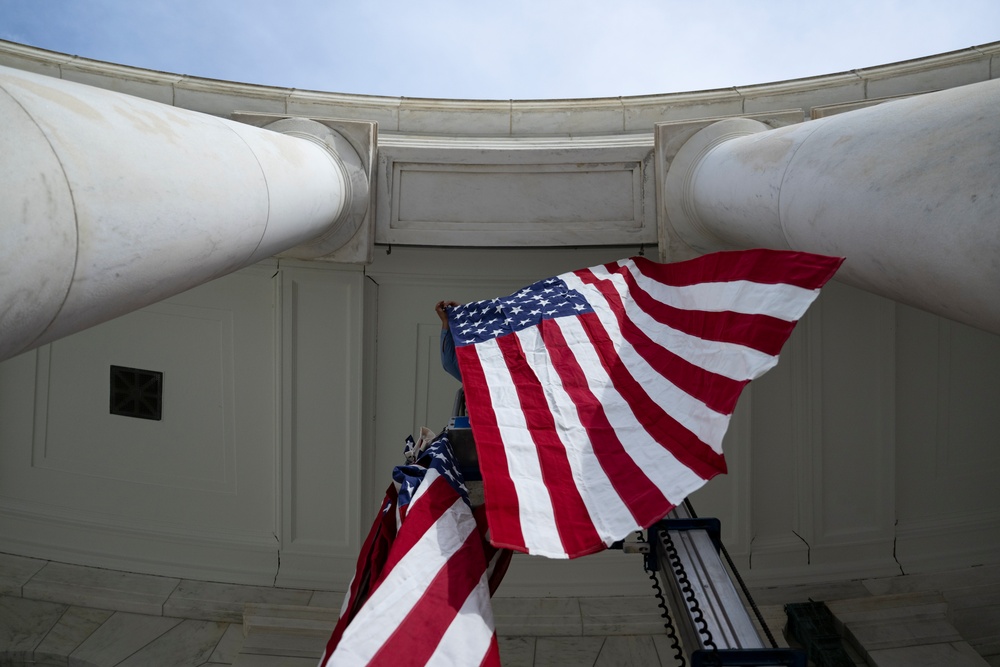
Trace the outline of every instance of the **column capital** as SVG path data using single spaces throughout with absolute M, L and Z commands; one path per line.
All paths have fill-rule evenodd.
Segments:
M 310 141 L 325 149 L 344 175 L 343 188 L 345 199 L 341 214 L 320 237 L 282 252 L 278 256 L 300 259 L 317 259 L 349 263 L 371 263 L 374 244 L 374 186 L 377 143 L 377 123 L 373 122 L 236 112 L 232 116 L 232 120 Z
M 877 104 L 762 133 L 760 125 L 735 119 L 719 122 L 680 136 L 659 125 L 656 140 L 675 150 L 663 171 L 662 236 L 668 249 L 691 252 L 754 247 L 788 249 L 847 257 L 836 280 L 991 332 L 1000 334 L 1000 305 L 995 296 L 1000 285 L 1000 232 L 996 194 L 1000 191 L 998 109 L 1000 105 L 1000 80 L 990 80 Z
M 726 244 L 711 232 L 709 227 L 700 220 L 693 192 L 693 184 L 696 172 L 707 154 L 717 146 L 730 140 L 771 129 L 762 122 L 748 118 L 730 118 L 714 122 L 698 131 L 683 144 L 672 160 L 664 182 L 664 202 L 666 209 L 666 217 L 669 221 L 672 229 L 686 245 L 701 253 L 710 252 Z
M 719 117 L 695 120 L 658 123 L 654 125 L 655 165 L 656 170 L 658 239 L 661 261 L 680 261 L 692 258 L 706 252 L 706 248 L 717 249 L 720 242 L 699 222 L 692 197 L 691 188 L 694 172 L 706 153 L 716 146 L 732 138 L 801 123 L 806 118 L 800 108 L 733 117 Z

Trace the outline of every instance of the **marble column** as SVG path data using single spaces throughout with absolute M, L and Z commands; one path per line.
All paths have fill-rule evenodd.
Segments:
M 903 99 L 772 130 L 759 121 L 729 118 L 709 125 L 688 139 L 673 158 L 663 183 L 667 236 L 701 253 L 723 249 L 758 247 L 793 249 L 847 257 L 836 279 L 994 333 L 1000 333 L 1000 79 Z
M 0 360 L 131 311 L 287 250 L 302 247 L 301 257 L 314 257 L 335 250 L 354 234 L 370 200 L 368 182 L 349 143 L 329 126 L 304 119 L 278 120 L 271 129 L 264 129 L 131 96 L 0 66 Z

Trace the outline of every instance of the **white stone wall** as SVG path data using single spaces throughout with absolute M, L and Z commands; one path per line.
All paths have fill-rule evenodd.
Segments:
M 399 248 L 381 253 L 367 270 L 304 262 L 266 262 L 0 364 L 0 551 L 55 560 L 191 578 L 308 588 L 342 589 L 353 572 L 355 557 L 407 436 L 425 425 L 437 431 L 447 423 L 457 383 L 440 368 L 435 301 L 504 295 L 540 277 L 629 255 L 635 248 L 576 250 L 444 250 Z M 752 384 L 741 400 L 725 444 L 730 473 L 711 482 L 693 498 L 697 512 L 722 519 L 726 544 L 746 577 L 758 584 L 854 578 L 994 563 L 1000 550 L 999 417 L 992 407 L 1000 393 L 1000 338 L 834 283 L 828 285 L 788 342 L 777 367 Z M 568 563 L 516 557 L 502 595 L 579 595 L 644 594 L 648 585 L 636 556 L 612 553 Z M 108 364 L 164 371 L 164 420 L 150 422 L 108 414 Z
M 606 100 L 469 102 L 352 96 L 215 82 L 88 61 L 3 43 L 0 63 L 226 117 L 236 111 L 378 121 L 381 168 L 420 178 L 411 189 L 378 193 L 383 240 L 370 267 L 270 260 L 0 364 L 0 552 L 134 571 L 219 581 L 342 589 L 353 572 L 357 552 L 406 435 L 425 425 L 437 430 L 446 422 L 456 384 L 438 367 L 436 300 L 503 295 L 536 278 L 633 254 L 651 229 L 649 157 L 654 123 L 754 114 L 808 117 L 868 101 L 982 81 L 1000 72 L 1000 44 L 902 64 L 804 80 L 716 91 Z M 730 473 L 706 486 L 694 499 L 699 514 L 721 517 L 727 545 L 747 578 L 760 584 L 840 579 L 996 563 L 1000 552 L 1000 426 L 995 404 L 1000 392 L 1000 338 L 833 282 L 790 338 L 778 367 L 753 384 L 741 400 L 725 444 Z M 456 193 L 486 172 L 505 174 L 524 189 L 534 169 L 567 181 L 582 175 L 565 169 L 575 155 L 609 167 L 596 178 L 617 197 L 615 247 L 572 248 L 601 241 L 601 221 L 576 219 L 592 227 L 574 236 L 572 220 L 554 231 L 568 248 L 501 249 L 506 224 L 532 224 L 531 216 L 505 220 L 467 242 L 481 249 L 412 247 L 452 229 L 451 208 L 432 199 L 435 187 L 452 184 Z M 572 595 L 643 593 L 649 586 L 634 557 L 606 554 L 569 563 L 517 558 L 501 594 Z M 107 414 L 109 364 L 164 371 L 164 419 L 153 424 Z M 395 236 L 393 207 L 428 225 L 416 237 Z M 484 170 L 468 137 L 500 139 L 483 142 Z M 437 179 L 407 168 L 438 164 Z
M 271 260 L 6 361 L 0 367 L 0 551 L 125 570 L 241 583 L 342 587 L 353 568 L 359 546 L 362 488 L 363 314 L 364 282 L 360 269 L 281 267 Z M 154 421 L 109 414 L 109 365 L 117 365 L 163 372 L 163 419 Z

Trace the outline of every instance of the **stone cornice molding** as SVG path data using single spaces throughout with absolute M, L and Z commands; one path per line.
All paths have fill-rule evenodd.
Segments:
M 789 100 L 798 100 L 806 111 L 816 104 L 832 104 L 920 92 L 1000 77 L 1000 41 L 918 59 L 805 78 L 711 90 L 640 96 L 550 100 L 468 100 L 391 97 L 304 90 L 232 82 L 168 73 L 94 60 L 0 40 L 0 64 L 116 90 L 226 117 L 236 110 L 309 117 L 335 117 L 378 122 L 380 134 L 436 134 L 458 136 L 516 136 L 650 132 L 653 122 L 676 121 L 708 116 L 740 115 L 764 110 L 792 108 Z
M 621 147 L 653 147 L 653 132 L 648 133 L 621 135 L 621 134 L 557 137 L 547 136 L 505 137 L 479 136 L 457 137 L 418 135 L 398 133 L 390 133 L 380 136 L 380 145 L 402 148 L 451 149 L 465 150 L 474 149 L 522 151 L 540 150 L 547 151 L 569 149 L 595 149 Z

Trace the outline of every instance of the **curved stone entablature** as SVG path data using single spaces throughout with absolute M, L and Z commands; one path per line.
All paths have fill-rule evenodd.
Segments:
M 796 80 L 704 91 L 630 97 L 556 100 L 456 100 L 352 95 L 243 84 L 170 74 L 95 61 L 0 41 L 0 65 L 140 97 L 180 109 L 261 126 L 269 122 L 325 122 L 358 159 L 352 169 L 331 152 L 345 174 L 355 174 L 343 186 L 369 186 L 325 233 L 292 249 L 263 247 L 274 255 L 345 262 L 370 262 L 373 244 L 465 247 L 658 246 L 661 259 L 678 259 L 693 249 L 676 235 L 667 210 L 676 205 L 664 180 L 679 149 L 699 130 L 725 118 L 750 118 L 773 130 L 815 119 L 820 126 L 833 115 L 861 113 L 885 102 L 982 84 L 1000 75 L 1000 42 L 910 61 Z M 938 221 L 931 215 L 928 223 L 963 229 L 969 244 L 987 256 L 996 243 L 989 225 L 978 224 L 978 216 Z M 937 297 L 912 299 L 912 287 L 858 281 L 854 285 L 953 317 L 952 311 L 934 306 Z M 354 122 L 368 128 L 368 139 L 351 138 L 339 131 Z M 839 247 L 813 246 L 800 238 L 797 248 L 840 255 Z M 894 127 L 892 112 L 878 116 L 883 125 L 872 129 L 876 134 Z M 963 313 L 959 320 L 984 327 L 982 313 Z M 992 141 L 989 111 L 980 120 L 985 141 Z M 993 290 L 997 285 L 961 282 L 956 288 Z M 934 114 L 937 124 L 950 124 L 948 107 Z M 870 228 L 853 241 L 863 247 L 870 241 Z M 879 281 L 893 283 L 895 274 L 884 272 Z M 905 154 L 882 156 L 905 164 Z M 850 258 L 842 275 L 854 276 Z M 993 214 L 981 200 L 976 210 Z M 995 316 L 990 313 L 988 330 L 995 330 Z M 993 173 L 988 161 L 976 164 Z M 885 240 L 898 244 L 903 238 L 896 236 Z
M 653 95 L 587 99 L 536 100 L 459 100 L 373 96 L 314 91 L 236 83 L 154 71 L 97 61 L 0 40 L 0 64 L 106 88 L 201 112 L 226 117 L 237 111 L 317 118 L 338 118 L 378 122 L 381 140 L 395 134 L 458 136 L 551 136 L 614 135 L 651 132 L 653 123 L 750 114 L 783 109 L 801 108 L 808 118 L 813 109 L 955 87 L 1000 76 L 1000 41 L 914 60 L 798 79 L 711 90 Z
M 656 172 L 670 164 L 654 164 L 654 127 L 658 124 L 737 116 L 780 117 L 783 124 L 843 111 L 884 99 L 944 89 L 990 79 L 1000 71 L 1000 42 L 910 61 L 802 79 L 713 90 L 630 97 L 547 100 L 461 100 L 368 96 L 263 86 L 185 76 L 107 63 L 0 41 L 0 64 L 105 88 L 212 115 L 246 121 L 250 117 L 333 119 L 377 124 L 377 147 L 372 147 L 374 223 L 373 238 L 352 239 L 354 249 L 323 257 L 335 261 L 356 261 L 367 254 L 364 244 L 433 245 L 501 247 L 604 245 L 656 245 L 663 202 L 656 202 Z M 315 257 L 315 249 L 299 249 L 294 256 Z

